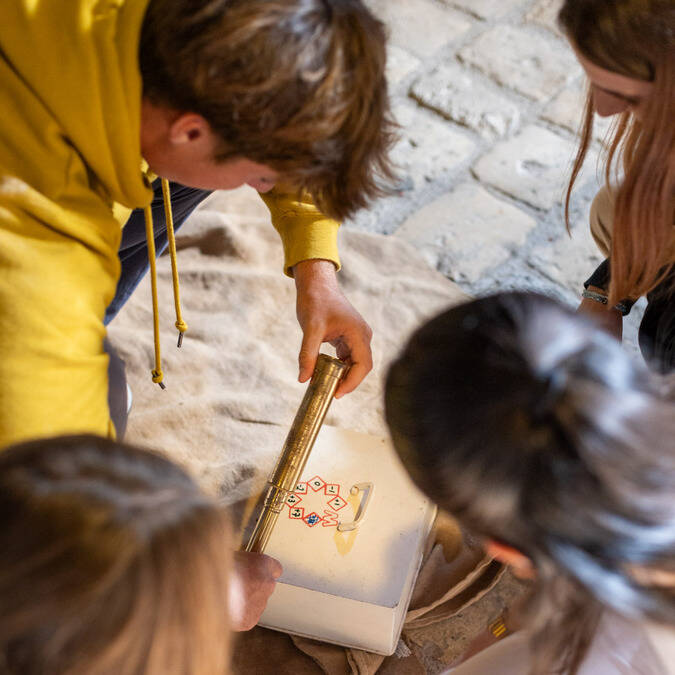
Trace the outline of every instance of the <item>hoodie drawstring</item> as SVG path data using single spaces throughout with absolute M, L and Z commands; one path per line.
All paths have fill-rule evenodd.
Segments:
M 182 344 L 183 336 L 188 327 L 182 317 L 180 302 L 180 293 L 177 266 L 177 257 L 176 248 L 169 182 L 165 179 L 161 179 L 164 203 L 165 216 L 167 228 L 168 243 L 170 254 L 172 272 L 173 290 L 176 319 L 175 325 L 179 332 L 177 347 L 180 348 Z
M 144 210 L 148 257 L 150 269 L 152 300 L 155 367 L 152 371 L 152 381 L 158 384 L 162 389 L 166 388 L 163 382 L 163 374 L 161 368 L 161 356 L 159 332 L 159 320 L 155 242 L 152 211 L 151 206 L 147 206 Z M 182 345 L 183 333 L 187 330 L 187 326 L 182 317 L 180 302 L 179 284 L 177 268 L 177 258 L 169 184 L 166 179 L 161 179 L 164 202 L 164 206 L 173 282 L 173 289 L 176 318 L 175 326 L 179 330 L 178 347 Z

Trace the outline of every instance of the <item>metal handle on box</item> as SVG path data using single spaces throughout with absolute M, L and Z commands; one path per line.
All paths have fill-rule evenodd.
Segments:
M 332 401 L 337 387 L 349 368 L 347 363 L 320 353 L 314 372 L 283 447 L 277 463 L 268 480 L 268 488 L 262 511 L 245 549 L 250 552 L 263 552 L 268 542 L 279 515 L 289 494 L 294 491 L 304 469 L 319 431 Z
M 336 529 L 341 532 L 347 532 L 356 529 L 363 521 L 374 490 L 374 484 L 371 482 L 355 484 L 350 488 L 350 494 L 355 495 L 363 492 L 360 504 L 353 521 L 347 523 L 339 522 Z

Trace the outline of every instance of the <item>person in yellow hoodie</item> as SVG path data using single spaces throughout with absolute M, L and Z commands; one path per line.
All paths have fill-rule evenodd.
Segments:
M 234 188 L 246 182 L 262 192 L 285 248 L 285 272 L 296 277 L 297 311 L 304 336 L 300 357 L 300 380 L 309 378 L 321 341 L 331 341 L 354 366 L 340 393 L 351 391 L 370 369 L 370 328 L 338 290 L 337 218 L 346 217 L 378 192 L 379 175 L 390 176 L 386 153 L 390 142 L 383 27 L 358 0 L 71 0 L 65 4 L 41 0 L 3 0 L 0 4 L 0 359 L 0 448 L 18 441 L 69 433 L 115 434 L 108 401 L 109 385 L 104 319 L 110 320 L 147 268 L 136 254 L 164 244 L 165 221 L 152 218 L 153 189 L 143 160 L 153 174 L 190 188 L 173 187 L 185 198 L 177 212 L 177 226 L 210 190 Z M 250 625 L 271 590 L 255 572 L 239 574 L 250 607 L 242 613 L 240 626 Z M 138 241 L 138 210 L 151 237 Z M 158 363 L 152 378 L 160 384 L 163 375 Z M 267 565 L 267 580 L 279 573 Z M 293 187 L 271 189 L 278 182 Z

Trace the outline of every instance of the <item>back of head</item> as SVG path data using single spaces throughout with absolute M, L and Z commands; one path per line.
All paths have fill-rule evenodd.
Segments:
M 387 154 L 392 139 L 385 73 L 385 36 L 383 25 L 357 0 L 150 0 L 141 35 L 140 60 L 145 95 L 155 102 L 202 115 L 223 142 L 217 160 L 241 156 L 276 169 L 281 180 L 308 190 L 326 214 L 339 218 L 347 216 L 380 192 L 377 176 L 391 177 Z
M 183 471 L 160 456 L 97 437 L 83 436 L 43 440 L 9 448 L 0 457 L 0 652 L 3 672 L 25 675 L 92 675 L 214 675 L 226 672 L 229 652 L 227 609 L 227 523 L 224 516 Z
M 572 607 L 592 606 L 594 599 L 625 614 L 675 622 L 675 596 L 672 589 L 641 584 L 631 572 L 633 568 L 675 569 L 675 460 L 672 449 L 675 427 L 674 407 L 654 394 L 647 372 L 627 356 L 616 341 L 579 316 L 544 297 L 522 293 L 504 293 L 455 307 L 420 327 L 389 371 L 386 390 L 386 413 L 394 444 L 419 488 L 476 534 L 508 544 L 529 556 L 535 564 L 542 588 L 563 578 Z M 559 597 L 552 607 L 564 615 Z M 579 613 L 568 620 L 581 623 Z

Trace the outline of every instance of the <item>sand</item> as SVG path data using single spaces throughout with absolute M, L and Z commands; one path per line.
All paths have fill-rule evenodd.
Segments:
M 295 290 L 293 281 L 282 274 L 283 250 L 265 207 L 253 189 L 212 194 L 181 229 L 177 241 L 183 315 L 189 327 L 181 349 L 177 349 L 169 257 L 158 260 L 162 361 L 166 391 L 152 383 L 152 322 L 149 278 L 145 279 L 109 328 L 111 340 L 127 364 L 127 377 L 135 399 L 125 441 L 157 448 L 192 473 L 206 491 L 229 505 L 239 504 L 259 491 L 276 457 L 306 388 L 297 382 L 297 356 L 302 336 L 295 317 Z M 374 370 L 355 392 L 332 404 L 326 422 L 335 426 L 384 436 L 382 381 L 389 362 L 396 356 L 413 329 L 430 316 L 467 298 L 457 286 L 428 266 L 414 249 L 399 239 L 341 229 L 340 246 L 343 268 L 339 276 L 343 291 L 373 327 Z M 351 653 L 306 642 L 299 650 L 287 635 L 256 629 L 242 638 L 234 672 L 278 673 L 282 672 L 387 673 L 437 672 L 459 655 L 469 639 L 486 625 L 487 614 L 502 602 L 499 588 L 487 595 L 488 607 L 458 621 L 445 619 L 442 610 L 435 621 L 418 620 L 405 634 L 400 654 L 381 665 L 362 652 Z M 425 583 L 429 602 L 444 595 L 454 572 L 445 563 L 439 546 Z M 276 658 L 268 659 L 274 644 Z
M 213 194 L 180 230 L 177 241 L 183 315 L 189 327 L 181 349 L 177 349 L 169 258 L 164 255 L 158 262 L 162 360 L 166 391 L 151 382 L 152 328 L 149 280 L 147 276 L 110 327 L 110 338 L 127 364 L 127 376 L 135 400 L 125 440 L 159 448 L 189 469 L 210 493 L 232 503 L 252 493 L 254 468 L 270 463 L 277 454 L 306 387 L 297 382 L 297 356 L 302 336 L 295 317 L 295 284 L 282 273 L 283 254 L 278 235 L 270 224 L 267 209 L 252 189 Z M 388 362 L 396 355 L 411 331 L 424 319 L 465 297 L 458 287 L 429 267 L 409 245 L 385 236 L 341 230 L 340 247 L 343 266 L 339 279 L 344 292 L 373 328 L 374 369 L 356 392 L 334 403 L 325 422 L 341 427 L 381 435 L 386 433 L 382 417 L 382 381 Z

